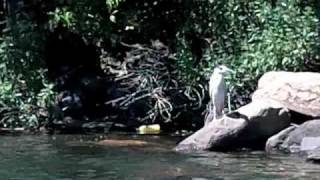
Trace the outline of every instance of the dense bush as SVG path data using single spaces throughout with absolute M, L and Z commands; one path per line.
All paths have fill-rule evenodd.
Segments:
M 247 102 L 250 94 L 254 89 L 257 83 L 258 78 L 264 73 L 271 70 L 276 70 L 297 71 L 308 70 L 307 61 L 319 62 L 319 19 L 316 14 L 319 10 L 316 1 L 307 3 L 305 1 L 293 0 L 263 1 L 265 0 L 246 1 L 220 0 L 214 0 L 210 1 L 197 1 L 196 5 L 192 7 L 192 10 L 186 25 L 178 35 L 179 42 L 188 42 L 188 34 L 193 33 L 207 45 L 202 49 L 203 55 L 196 69 L 190 68 L 191 55 L 185 52 L 191 52 L 193 47 L 185 43 L 181 43 L 178 52 L 179 57 L 178 62 L 183 65 L 182 72 L 183 77 L 188 75 L 199 76 L 204 76 L 206 72 L 211 72 L 213 68 L 216 64 L 225 64 L 236 70 L 236 75 L 231 77 L 229 87 L 232 91 L 234 104 L 240 105 Z
M 192 0 L 183 1 L 179 0 L 126 1 L 122 0 L 78 0 L 70 1 L 41 2 L 41 16 L 20 13 L 14 14 L 10 18 L 10 31 L 2 34 L 0 38 L 0 78 L 1 122 L 1 126 L 26 126 L 39 127 L 43 122 L 41 112 L 52 105 L 54 96 L 53 85 L 48 83 L 45 76 L 46 68 L 43 59 L 43 43 L 47 32 L 62 24 L 71 31 L 80 35 L 85 41 L 96 45 L 101 53 L 101 65 L 105 72 L 110 73 L 106 67 L 110 63 L 119 62 L 119 64 L 129 58 L 124 58 L 126 53 L 130 48 L 123 46 L 121 42 L 129 44 L 150 44 L 158 39 L 170 48 L 170 58 L 175 68 L 174 78 L 182 89 L 192 98 L 189 93 L 199 94 L 199 84 L 206 86 L 209 75 L 217 64 L 224 64 L 235 70 L 236 74 L 227 78 L 234 106 L 238 106 L 248 102 L 260 76 L 264 73 L 271 70 L 301 71 L 308 70 L 318 70 L 319 64 L 319 16 L 320 10 L 319 3 L 315 0 L 274 0 L 270 1 L 258 0 L 249 1 L 245 0 L 206 0 L 202 1 Z M 204 105 L 208 99 L 203 98 Z
M 8 19 L 8 26 L 9 31 L 3 33 L 0 38 L 0 109 L 1 115 L 0 122 L 0 127 L 25 127 L 33 129 L 44 125 L 48 116 L 48 108 L 53 104 L 54 94 L 52 90 L 53 85 L 46 81 L 45 74 L 45 67 L 42 58 L 43 42 L 44 38 L 43 33 L 39 28 L 35 26 L 28 16 L 24 16 L 23 14 L 17 13 Z
M 47 80 L 47 69 L 44 60 L 44 50 L 46 37 L 49 31 L 52 31 L 58 23 L 60 23 L 76 30 L 72 25 L 74 25 L 74 12 L 66 11 L 70 8 L 64 6 L 69 4 L 63 1 L 56 2 L 44 1 L 23 2 L 15 1 L 8 3 L 4 3 L 0 5 L 9 5 L 6 7 L 1 7 L 1 16 L 6 17 L 1 19 L 0 52 L 0 127 L 7 128 L 23 127 L 30 129 L 37 129 L 47 124 L 49 120 L 57 113 L 54 107 L 56 94 L 53 83 Z M 111 1 L 103 1 L 103 7 L 110 11 L 111 9 L 119 4 L 122 0 L 113 0 Z M 78 28 L 85 27 L 84 24 L 79 23 Z M 89 11 L 83 14 L 88 15 Z M 77 6 L 69 6 L 77 8 Z

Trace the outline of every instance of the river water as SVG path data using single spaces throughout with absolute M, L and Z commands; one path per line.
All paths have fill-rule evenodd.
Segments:
M 42 135 L 40 136 L 0 136 L 0 179 L 3 180 L 115 180 L 206 180 L 210 179 L 214 180 L 245 179 L 243 180 L 284 179 L 320 179 L 320 165 L 305 162 L 302 158 L 285 155 L 267 155 L 262 152 L 210 153 L 182 154 L 171 151 L 178 140 L 172 137 L 146 136 L 112 135 L 104 137 L 99 136 L 61 135 L 50 136 Z M 118 139 L 125 140 L 136 140 L 150 142 L 144 145 L 116 144 Z M 112 140 L 112 144 L 99 144 L 95 142 L 102 138 Z

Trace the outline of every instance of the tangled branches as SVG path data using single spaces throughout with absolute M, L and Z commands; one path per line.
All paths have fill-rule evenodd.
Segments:
M 122 109 L 135 108 L 135 106 L 144 106 L 144 112 L 138 117 L 133 117 L 144 123 L 169 122 L 179 117 L 179 115 L 182 111 L 195 110 L 202 108 L 203 104 L 202 103 L 205 95 L 203 86 L 200 83 L 194 86 L 186 86 L 178 80 L 177 70 L 174 56 L 169 51 L 168 47 L 158 41 L 153 41 L 151 46 L 137 44 L 131 45 L 124 43 L 121 44 L 131 49 L 127 54 L 122 63 L 118 63 L 110 61 L 108 63 L 105 67 L 115 75 L 115 80 L 120 86 L 125 95 L 107 102 L 105 104 L 115 104 Z

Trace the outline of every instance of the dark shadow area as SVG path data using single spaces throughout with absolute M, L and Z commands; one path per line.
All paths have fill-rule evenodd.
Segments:
M 315 117 L 310 116 L 303 114 L 299 113 L 295 111 L 290 110 L 291 120 L 292 123 L 297 124 L 301 124 L 309 120 L 315 119 Z
M 113 95 L 107 93 L 113 87 L 111 77 L 107 77 L 102 71 L 100 64 L 99 55 L 95 46 L 87 43 L 78 35 L 61 26 L 60 26 L 48 35 L 45 48 L 45 59 L 48 70 L 48 76 L 51 81 L 55 82 L 56 90 L 59 94 L 57 98 L 57 104 L 63 115 L 61 118 L 62 122 L 55 124 L 63 129 L 74 131 L 81 129 L 84 123 L 88 123 L 92 121 L 102 121 L 103 116 L 108 115 L 108 110 L 112 110 L 112 108 L 105 107 L 104 102 Z M 50 124 L 54 126 L 55 122 Z

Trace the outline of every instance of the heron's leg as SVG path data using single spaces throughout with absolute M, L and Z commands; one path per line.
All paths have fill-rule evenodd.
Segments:
M 211 106 L 211 102 L 209 102 L 206 107 L 206 111 L 204 119 L 204 125 L 207 125 L 208 123 L 208 122 L 210 115 Z
M 228 103 L 228 113 L 231 112 L 231 97 L 229 92 L 227 93 Z
M 213 120 L 216 120 L 217 118 L 217 109 L 215 104 L 213 104 Z
M 205 117 L 204 126 L 205 126 L 210 123 L 214 118 L 215 120 L 214 114 L 215 116 L 214 109 L 214 105 L 212 100 L 211 99 L 207 106 L 207 112 Z

